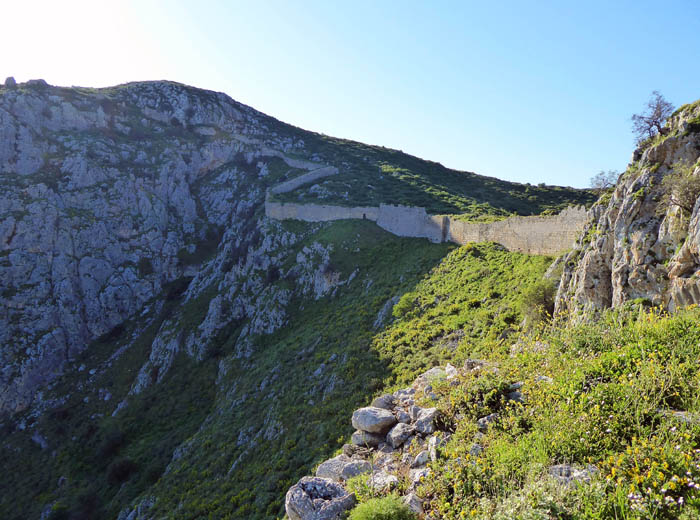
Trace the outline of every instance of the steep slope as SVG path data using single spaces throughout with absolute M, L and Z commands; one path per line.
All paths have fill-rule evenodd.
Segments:
M 474 352 L 477 358 L 463 362 L 455 355 L 445 370 L 434 369 L 395 395 L 410 395 L 418 407 L 432 409 L 437 417 L 436 432 L 422 436 L 418 433 L 397 450 L 385 445 L 369 452 L 373 475 L 394 474 L 392 490 L 381 485 L 390 478 L 371 479 L 369 471 L 342 483 L 360 502 L 355 518 L 381 518 L 378 512 L 394 497 L 410 497 L 413 508 L 426 514 L 421 518 L 498 520 L 567 518 L 573 520 L 614 519 L 647 520 L 696 519 L 700 514 L 700 451 L 700 408 L 696 390 L 700 349 L 700 313 L 697 308 L 684 309 L 673 315 L 638 308 L 606 310 L 597 320 L 545 328 L 520 336 L 511 345 L 482 342 Z M 364 460 L 361 451 L 354 463 Z
M 522 319 L 511 298 L 498 303 L 503 287 L 460 309 L 457 303 L 444 323 L 421 322 L 404 339 L 382 343 L 381 330 L 397 299 L 414 288 L 455 246 L 395 237 L 364 221 L 323 224 L 280 223 L 265 219 L 263 205 L 267 188 L 330 164 L 340 171 L 329 185 L 312 190 L 346 202 L 365 200 L 367 178 L 373 178 L 383 202 L 426 205 L 434 212 L 468 211 L 477 217 L 533 212 L 529 204 L 543 210 L 591 200 L 588 191 L 518 185 L 449 170 L 394 151 L 320 136 L 283 124 L 223 95 L 166 82 L 138 83 L 106 89 L 57 88 L 39 81 L 0 88 L 0 404 L 2 425 L 0 514 L 5 518 L 116 518 L 123 518 L 198 517 L 272 518 L 281 513 L 283 491 L 318 460 L 332 452 L 349 432 L 344 414 L 389 383 L 405 379 L 449 356 L 457 345 L 485 335 L 496 338 Z M 461 259 L 469 273 L 459 293 L 465 301 L 511 277 L 506 266 L 522 263 L 521 286 L 539 277 L 548 262 L 492 249 Z M 388 175 L 387 168 L 409 168 L 411 182 L 398 175 Z M 303 186 L 283 196 L 299 196 L 314 187 Z M 439 287 L 447 272 L 437 270 L 435 284 Z M 425 356 L 412 356 L 419 344 Z
M 680 107 L 667 122 L 665 134 L 645 143 L 635 152 L 633 160 L 612 193 L 604 195 L 593 208 L 593 217 L 574 250 L 564 260 L 564 272 L 556 304 L 558 313 L 583 309 L 602 309 L 639 299 L 671 310 L 700 301 L 697 273 L 700 268 L 700 207 L 697 203 L 700 182 L 694 180 L 700 173 L 698 162 L 700 155 L 700 102 Z M 680 198 L 689 199 L 686 208 L 672 201 Z
M 604 194 L 592 209 L 592 218 L 574 249 L 551 266 L 546 277 L 561 279 L 556 301 L 557 319 L 497 337 L 479 333 L 452 352 L 444 369 L 433 368 L 390 395 L 364 401 L 352 418 L 390 411 L 386 431 L 370 429 L 371 421 L 356 421 L 358 431 L 335 457 L 319 465 L 317 476 L 332 479 L 355 496 L 360 505 L 351 510 L 349 519 L 381 518 L 381 512 L 392 509 L 398 518 L 415 518 L 409 507 L 423 518 L 532 519 L 694 519 L 700 517 L 700 403 L 697 392 L 700 345 L 700 290 L 698 286 L 700 225 L 700 101 L 676 110 L 659 136 L 642 143 L 614 189 Z M 452 293 L 432 298 L 431 283 L 421 283 L 394 306 L 395 319 L 379 338 L 399 341 L 394 351 L 409 350 L 414 338 L 435 333 L 466 305 Z M 520 295 L 522 311 L 546 302 L 546 290 L 536 278 Z M 296 507 L 305 491 L 298 485 L 287 494 L 288 512 Z M 433 272 L 441 285 L 450 278 L 440 271 L 447 261 Z M 420 417 L 430 417 L 431 428 L 426 428 Z M 484 299 L 468 302 L 478 308 Z M 450 257 L 467 252 L 462 247 Z M 411 339 L 403 343 L 406 328 Z
M 366 206 L 371 206 L 390 201 L 401 204 L 425 207 L 430 214 L 461 214 L 469 220 L 491 220 L 511 215 L 532 215 L 544 213 L 555 213 L 572 204 L 590 205 L 595 199 L 589 191 L 556 186 L 522 184 L 509 182 L 468 172 L 451 170 L 438 163 L 422 160 L 399 151 L 316 135 L 314 140 L 306 140 L 328 160 L 341 165 L 346 175 L 333 176 L 275 197 L 279 201 Z

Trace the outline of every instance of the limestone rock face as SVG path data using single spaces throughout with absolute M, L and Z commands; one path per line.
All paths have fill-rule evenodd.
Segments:
M 682 161 L 690 166 L 696 176 L 700 174 L 697 164 L 700 153 L 700 135 L 689 121 L 700 116 L 700 106 L 690 105 L 676 113 L 667 124 L 668 136 L 634 152 L 636 159 L 621 177 L 612 195 L 603 196 L 591 210 L 591 218 L 572 251 L 563 260 L 564 269 L 556 299 L 555 313 L 560 314 L 570 312 L 575 314 L 582 310 L 598 310 L 621 305 L 628 301 L 642 299 L 670 310 L 693 303 L 700 303 L 700 280 L 696 274 L 700 272 L 700 214 L 697 202 L 690 213 L 673 205 L 661 206 L 661 182 L 664 176 L 678 169 Z
M 365 407 L 355 411 L 352 416 L 352 424 L 356 429 L 372 433 L 386 433 L 397 421 L 392 412 L 383 408 L 371 407 Z
M 222 293 L 211 302 L 206 321 L 187 338 L 175 333 L 176 324 L 167 322 L 153 343 L 151 359 L 138 376 L 132 392 L 141 392 L 156 371 L 162 378 L 178 350 L 199 358 L 207 354 L 199 349 L 231 320 L 251 319 L 247 334 L 268 333 L 284 324 L 284 307 L 291 296 L 288 291 L 260 298 L 267 270 L 277 268 L 271 252 L 290 234 L 265 232 L 265 220 L 253 221 L 252 216 L 264 203 L 269 161 L 286 159 L 286 152 L 303 150 L 303 141 L 273 132 L 267 117 L 223 95 L 168 82 L 135 83 L 102 90 L 57 88 L 38 80 L 19 85 L 9 78 L 0 89 L 0 376 L 0 413 L 25 410 L 43 388 L 74 358 L 99 336 L 117 334 L 124 321 L 144 311 L 145 303 L 167 295 L 193 299 L 216 280 Z M 298 291 L 323 294 L 339 281 L 319 279 L 319 265 L 310 261 L 300 267 Z
M 317 477 L 304 477 L 287 491 L 285 502 L 285 510 L 290 520 L 340 520 L 348 510 L 355 505 L 355 496 L 347 491 L 340 485 L 331 480 Z

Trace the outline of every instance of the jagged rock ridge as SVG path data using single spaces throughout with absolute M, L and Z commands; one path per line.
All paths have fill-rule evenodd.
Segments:
M 700 270 L 700 205 L 696 202 L 690 213 L 673 204 L 663 205 L 663 177 L 681 168 L 691 168 L 695 176 L 700 175 L 700 135 L 697 122 L 700 112 L 700 103 L 695 103 L 681 108 L 667 122 L 667 132 L 636 151 L 627 170 L 620 178 L 612 194 L 604 196 L 592 209 L 592 218 L 581 235 L 574 250 L 563 259 L 564 269 L 556 301 L 556 313 L 586 309 L 599 310 L 639 299 L 672 310 L 678 307 L 700 302 L 700 288 L 697 274 Z

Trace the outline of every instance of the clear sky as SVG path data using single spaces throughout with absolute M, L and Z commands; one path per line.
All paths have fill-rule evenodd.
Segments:
M 587 186 L 591 176 L 601 169 L 624 169 L 634 149 L 629 117 L 642 109 L 652 90 L 658 89 L 676 106 L 700 98 L 700 4 L 697 0 L 633 1 L 453 1 L 262 1 L 44 1 L 3 1 L 0 30 L 0 76 L 14 76 L 19 82 L 40 77 L 55 85 L 106 86 L 135 80 L 168 79 L 219 91 L 279 119 L 310 130 L 394 148 L 456 168 L 521 182 Z

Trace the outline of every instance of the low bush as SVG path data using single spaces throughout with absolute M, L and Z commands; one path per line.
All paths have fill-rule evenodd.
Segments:
M 136 471 L 137 467 L 136 463 L 132 460 L 128 458 L 121 458 L 114 461 L 108 468 L 108 481 L 112 484 L 120 484 L 126 481 Z
M 534 324 L 551 317 L 554 310 L 554 300 L 556 293 L 556 285 L 550 280 L 542 279 L 527 287 L 523 291 L 520 303 L 520 311 L 525 318 L 528 324 Z
M 349 520 L 415 520 L 416 516 L 401 500 L 400 498 L 394 495 L 385 497 L 371 499 L 364 503 L 360 504 L 352 510 L 349 516 Z

